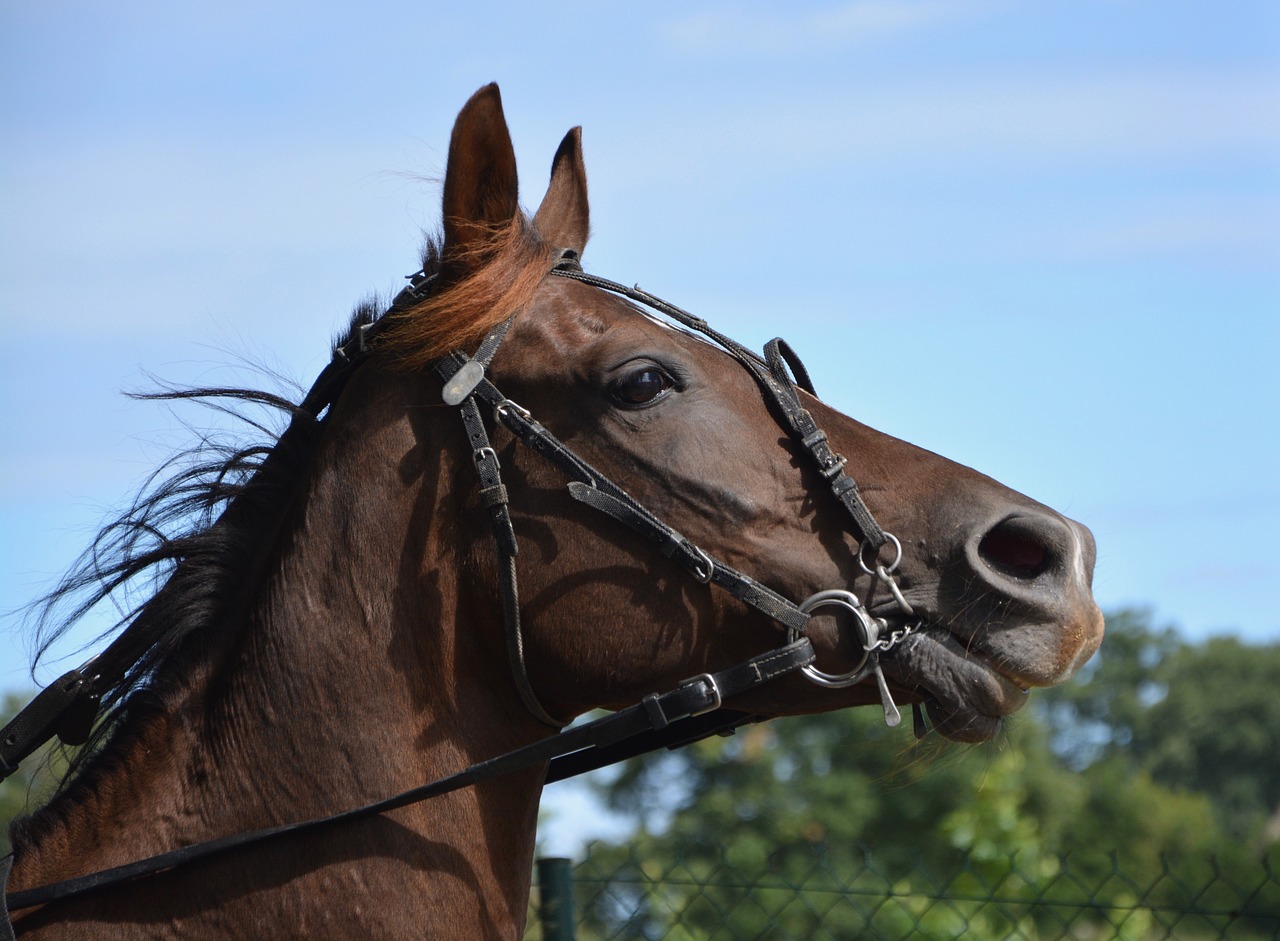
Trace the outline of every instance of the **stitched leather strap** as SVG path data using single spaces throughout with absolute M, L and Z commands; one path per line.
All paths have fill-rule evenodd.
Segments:
M 90 665 L 86 664 L 61 676 L 43 690 L 0 731 L 0 782 L 17 771 L 19 764 L 56 734 L 68 745 L 80 745 L 87 739 L 97 708 L 97 698 L 90 690 Z
M 721 587 L 740 600 L 794 630 L 802 630 L 810 618 L 790 601 L 721 561 L 716 560 L 638 505 L 621 500 L 592 486 L 573 481 L 569 486 L 570 495 L 581 502 L 620 521 L 649 540 L 664 554 L 682 564 L 698 577 Z M 710 566 L 709 578 L 704 577 L 708 566 Z
M 509 401 L 486 377 L 473 387 L 472 395 L 493 407 L 499 421 L 524 444 L 560 469 L 570 479 L 569 490 L 576 499 L 612 516 L 646 537 L 654 546 L 704 580 L 708 580 L 791 629 L 803 630 L 809 618 L 795 604 L 698 548 L 660 520 L 609 478 L 574 453 L 529 414 Z M 453 354 L 436 367 L 446 380 L 463 367 L 468 360 L 460 354 Z
M 331 816 L 235 834 L 61 882 L 9 894 L 8 910 L 15 911 L 58 900 L 66 900 L 184 866 L 202 859 L 290 834 L 370 817 L 550 761 L 549 780 L 560 780 L 578 771 L 562 769 L 557 763 L 568 757 L 584 770 L 598 765 L 592 763 L 602 751 L 610 762 L 632 757 L 676 741 L 691 741 L 690 732 L 702 736 L 752 718 L 746 713 L 726 713 L 733 723 L 722 723 L 709 730 L 695 722 L 689 729 L 683 724 L 715 712 L 723 701 L 814 662 L 815 653 L 806 637 L 715 673 L 693 677 L 667 693 L 648 695 L 638 704 L 471 766 L 455 774 L 366 805 Z
M 646 291 L 583 272 L 579 266 L 562 264 L 551 271 L 552 275 L 580 282 L 618 294 L 659 311 L 686 327 L 712 339 L 747 368 L 760 386 L 773 410 L 793 439 L 804 448 L 831 486 L 833 491 L 852 519 L 861 538 L 876 550 L 887 542 L 887 537 L 863 501 L 853 478 L 843 472 L 844 460 L 825 445 L 826 438 L 802 404 L 783 363 L 790 364 L 803 388 L 812 394 L 813 385 L 797 356 L 779 338 L 769 343 L 764 360 L 742 345 L 715 330 L 704 320 Z
M 541 722 L 558 730 L 568 723 L 553 717 L 542 704 L 532 687 L 525 662 L 516 562 L 518 544 L 510 517 L 507 491 L 502 482 L 498 456 L 491 444 L 474 391 L 510 327 L 510 318 L 487 333 L 474 358 L 459 357 L 437 364 L 436 371 L 443 384 L 443 396 L 447 404 L 458 405 L 480 482 L 480 499 L 489 514 L 498 554 L 498 568 L 506 644 L 511 673 L 521 700 L 528 711 Z

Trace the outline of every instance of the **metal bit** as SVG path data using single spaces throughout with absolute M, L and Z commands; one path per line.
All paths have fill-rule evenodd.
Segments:
M 873 670 L 882 700 L 886 725 L 890 727 L 897 727 L 901 722 L 901 715 L 893 700 L 877 657 Z

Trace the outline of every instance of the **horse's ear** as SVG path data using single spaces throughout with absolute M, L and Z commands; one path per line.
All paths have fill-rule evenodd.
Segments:
M 589 234 L 589 211 L 586 174 L 581 142 L 581 127 L 575 127 L 565 136 L 554 157 L 549 188 L 535 216 L 534 225 L 545 243 L 554 248 L 570 248 L 581 254 Z
M 444 252 L 446 258 L 463 258 L 485 245 L 498 229 L 509 224 L 518 212 L 518 184 L 515 154 L 503 112 L 498 84 L 490 84 L 477 91 L 460 111 L 451 135 L 443 195 Z

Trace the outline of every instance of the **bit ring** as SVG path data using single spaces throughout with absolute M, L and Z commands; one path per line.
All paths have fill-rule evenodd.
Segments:
M 881 624 L 869 614 L 856 595 L 844 590 L 828 590 L 814 594 L 798 606 L 805 615 L 823 607 L 835 606 L 843 608 L 853 614 L 862 634 L 860 645 L 864 656 L 853 669 L 843 674 L 833 674 L 822 671 L 812 664 L 807 665 L 800 670 L 810 681 L 828 688 L 843 688 L 854 685 L 869 674 L 868 664 L 880 634 Z M 792 628 L 788 630 L 790 642 L 798 639 L 801 633 L 799 629 Z

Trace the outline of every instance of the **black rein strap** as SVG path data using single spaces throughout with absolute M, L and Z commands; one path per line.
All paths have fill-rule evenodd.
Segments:
M 646 695 L 638 704 L 469 767 L 454 774 L 376 802 L 327 817 L 239 833 L 57 883 L 8 895 L 8 909 L 15 911 L 51 902 L 66 900 L 184 866 L 226 852 L 283 836 L 370 817 L 550 761 L 548 783 L 661 747 L 675 747 L 751 720 L 751 716 L 729 710 L 717 712 L 723 700 L 811 663 L 815 654 L 807 637 L 716 673 L 695 676 L 667 693 Z

